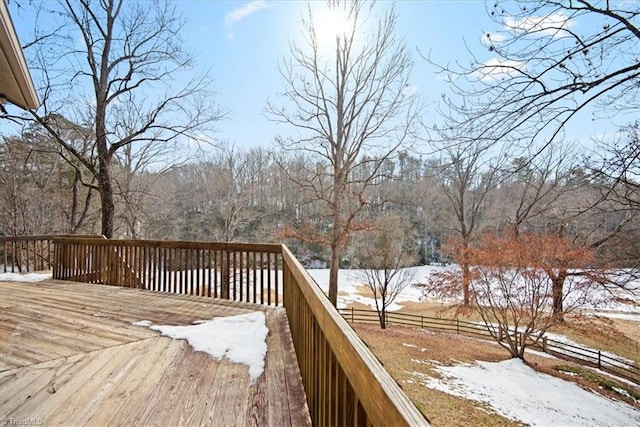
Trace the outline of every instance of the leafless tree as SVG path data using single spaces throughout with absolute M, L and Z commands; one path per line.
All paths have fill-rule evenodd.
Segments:
M 549 272 L 569 266 L 576 268 L 586 268 L 594 255 L 588 247 L 573 245 L 565 239 L 551 235 L 518 234 L 510 233 L 504 236 L 497 236 L 494 232 L 482 236 L 474 247 L 469 249 L 468 258 L 473 264 L 472 295 L 474 309 L 481 317 L 496 341 L 510 352 L 512 356 L 524 359 L 525 348 L 538 342 L 549 328 L 563 320 L 563 314 L 570 312 L 584 305 L 589 300 L 593 282 L 599 281 L 602 272 L 590 270 L 580 277 L 574 277 L 570 284 L 559 297 L 563 301 L 564 311 L 559 313 L 549 309 L 557 290 Z
M 218 150 L 211 160 L 201 165 L 201 173 L 203 177 L 201 192 L 207 199 L 208 207 L 202 209 L 206 218 L 210 221 L 209 232 L 213 238 L 220 241 L 229 242 L 237 238 L 238 231 L 242 228 L 247 226 L 251 221 L 258 221 L 258 212 L 252 210 L 252 202 L 256 196 L 251 184 L 254 177 L 248 152 L 235 149 L 231 144 Z
M 441 185 L 441 190 L 445 195 L 453 215 L 451 229 L 456 239 L 460 245 L 456 248 L 460 253 L 456 258 L 462 271 L 463 304 L 467 307 L 470 303 L 470 263 L 466 258 L 470 243 L 480 227 L 486 207 L 485 202 L 488 194 L 497 184 L 497 166 L 492 164 L 486 158 L 486 151 L 479 149 L 475 143 L 471 147 L 466 144 L 452 145 L 444 150 L 445 156 L 438 172 L 438 179 Z
M 177 141 L 183 144 L 201 139 L 214 123 L 224 117 L 225 112 L 213 103 L 212 83 L 208 73 L 193 76 L 193 59 L 185 50 L 180 35 L 184 22 L 170 2 L 161 0 L 146 2 L 115 0 L 94 1 L 88 0 L 60 0 L 55 3 L 36 3 L 37 7 L 55 21 L 59 28 L 40 38 L 45 31 L 36 23 L 35 42 L 28 47 L 37 80 L 41 80 L 39 90 L 43 105 L 36 111 L 30 111 L 30 119 L 38 122 L 67 153 L 89 171 L 94 182 L 86 181 L 82 183 L 99 191 L 101 202 L 102 234 L 110 238 L 114 234 L 115 195 L 112 168 L 117 153 L 127 146 L 135 146 L 134 153 L 147 144 L 163 144 Z M 63 115 L 70 122 L 92 130 L 90 157 L 76 149 L 61 131 L 60 119 Z
M 640 119 L 622 128 L 614 142 L 600 139 L 597 143 L 597 150 L 587 163 L 587 167 L 595 179 L 604 184 L 604 191 L 601 200 L 613 198 L 626 205 L 631 209 L 640 210 Z
M 501 171 L 498 180 L 498 188 L 493 191 L 488 201 L 491 206 L 486 215 L 491 218 L 491 228 L 503 231 L 509 229 L 516 235 L 522 232 L 546 232 L 546 220 L 554 209 L 558 207 L 564 194 L 569 189 L 568 185 L 576 159 L 570 144 L 552 144 L 542 153 L 530 152 L 528 156 L 520 156 L 515 158 Z
M 114 231 L 129 238 L 140 238 L 144 236 L 141 226 L 148 214 L 147 210 L 152 204 L 150 199 L 163 198 L 167 194 L 156 184 L 169 171 L 184 164 L 192 158 L 191 150 L 181 146 L 177 142 L 160 144 L 152 141 L 142 144 L 128 144 L 118 151 L 114 157 L 113 172 L 114 193 L 116 207 Z
M 332 35 L 327 47 L 320 34 L 312 9 L 303 21 L 304 41 L 291 43 L 290 55 L 281 62 L 280 71 L 285 85 L 281 107 L 269 101 L 266 112 L 272 120 L 289 125 L 297 136 L 279 139 L 280 146 L 287 150 L 301 150 L 312 155 L 324 163 L 309 164 L 308 178 L 295 182 L 303 189 L 310 192 L 325 205 L 331 218 L 331 228 L 326 239 L 331 252 L 329 290 L 329 298 L 335 306 L 338 292 L 337 274 L 341 255 L 353 231 L 360 228 L 358 215 L 367 204 L 366 190 L 380 173 L 381 164 L 388 159 L 407 141 L 409 127 L 415 112 L 415 95 L 409 84 L 412 61 L 404 43 L 396 37 L 396 16 L 394 10 L 378 11 L 373 3 L 361 1 L 332 1 L 326 2 L 326 8 L 334 14 L 334 19 L 344 21 L 344 28 Z M 354 180 L 353 171 L 366 165 L 370 175 Z
M 87 172 L 76 162 L 67 163 L 61 156 L 58 146 L 48 138 L 47 134 L 38 124 L 26 128 L 19 136 L 3 139 L 0 143 L 0 214 L 3 233 L 16 235 L 27 234 L 43 234 L 56 233 L 73 234 L 80 230 L 91 231 L 91 226 L 87 224 L 95 211 L 93 200 L 94 190 L 81 186 L 82 174 Z M 74 145 L 81 151 L 82 141 L 74 141 Z
M 618 2 L 582 0 L 565 1 L 547 0 L 491 1 L 487 12 L 499 30 L 495 32 L 486 32 L 483 37 L 484 43 L 494 58 L 484 62 L 473 57 L 469 66 L 455 65 L 437 66 L 451 84 L 454 97 L 445 98 L 446 112 L 451 121 L 448 125 L 476 131 L 469 134 L 469 139 L 484 138 L 499 142 L 506 138 L 542 148 L 551 141 L 562 139 L 566 124 L 583 114 L 592 113 L 594 118 L 610 118 L 617 114 L 635 112 L 640 106 L 640 60 L 640 28 L 638 24 L 640 5 L 636 2 Z
M 357 260 L 356 267 L 361 269 L 363 279 L 367 288 L 372 292 L 381 329 L 386 329 L 386 321 L 388 309 L 402 291 L 410 285 L 414 273 L 408 268 L 414 264 L 415 256 L 411 242 L 412 238 L 412 233 L 408 224 L 396 217 L 382 216 L 376 220 L 371 229 L 361 234 L 356 245 Z

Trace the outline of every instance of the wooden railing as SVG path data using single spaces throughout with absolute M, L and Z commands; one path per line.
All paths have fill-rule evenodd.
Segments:
M 52 239 L 55 246 L 55 258 L 52 277 L 56 279 L 132 287 L 164 292 L 187 294 L 271 305 L 281 305 L 282 285 L 282 258 L 280 245 L 146 240 L 116 240 L 73 238 Z
M 56 237 L 63 237 L 58 235 L 51 235 L 49 236 L 0 236 L 1 250 L 0 262 L 2 265 L 2 272 L 25 273 L 44 270 L 50 270 L 51 266 L 53 250 L 52 239 Z
M 566 343 L 543 336 L 541 340 L 535 341 L 529 339 L 528 346 L 537 350 L 584 365 L 591 366 L 626 379 L 640 385 L 640 368 L 637 363 L 596 350 Z M 456 319 L 446 319 L 406 313 L 386 312 L 386 325 L 393 324 L 437 330 L 491 340 L 495 340 L 496 331 L 490 331 L 487 325 Z M 379 323 L 377 310 L 345 308 L 338 310 L 348 322 Z M 513 337 L 521 342 L 523 338 Z
M 366 425 L 413 426 L 428 425 L 428 421 L 421 414 L 358 336 L 332 305 L 299 262 L 285 246 L 282 250 L 284 259 L 284 305 L 286 309 L 313 424 L 320 426 Z
M 367 426 L 372 425 L 427 426 L 428 422 L 330 302 L 298 261 L 285 246 L 224 243 L 131 240 L 109 240 L 94 238 L 65 237 L 52 239 L 55 254 L 52 262 L 53 278 L 142 288 L 162 292 L 181 293 L 274 305 L 283 305 L 286 311 L 313 424 L 320 426 L 337 425 Z

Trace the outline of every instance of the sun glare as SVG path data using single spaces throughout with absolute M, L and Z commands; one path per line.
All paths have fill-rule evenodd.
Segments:
M 351 32 L 352 23 L 344 10 L 331 9 L 331 10 L 324 9 L 315 11 L 314 14 L 313 25 L 318 42 L 321 47 L 326 46 L 332 46 L 335 42 L 337 36 L 343 38 Z

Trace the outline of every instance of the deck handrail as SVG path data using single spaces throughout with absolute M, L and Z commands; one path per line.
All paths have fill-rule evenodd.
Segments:
M 284 305 L 287 313 L 311 415 L 314 425 L 366 425 L 419 426 L 428 425 L 428 421 L 410 400 L 346 321 L 331 304 L 326 296 L 287 247 L 283 245 L 284 268 Z
M 27 273 L 31 272 L 51 269 L 52 256 L 53 252 L 52 239 L 66 237 L 70 237 L 73 235 L 55 234 L 50 235 L 35 235 L 13 236 L 0 236 L 0 241 L 2 254 L 0 261 L 4 273 L 10 272 Z M 86 237 L 101 237 L 99 236 L 83 236 Z
M 278 272 L 282 265 L 281 246 L 274 244 L 259 244 L 156 240 L 123 240 L 75 237 L 53 238 L 55 250 L 53 272 L 53 279 L 77 281 L 140 288 L 156 291 L 203 296 L 270 305 L 281 305 L 282 279 Z
M 313 425 L 342 425 L 365 426 L 369 425 L 428 426 L 428 421 L 415 406 L 354 331 L 338 312 L 288 248 L 284 245 L 145 240 L 114 240 L 73 236 L 52 238 L 54 253 L 52 264 L 54 278 L 144 288 L 160 292 L 185 293 L 273 305 L 283 305 L 287 315 Z

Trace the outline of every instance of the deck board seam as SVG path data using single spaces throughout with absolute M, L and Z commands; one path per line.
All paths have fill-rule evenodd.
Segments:
M 8 371 L 26 369 L 39 369 L 33 367 L 45 363 L 51 363 L 63 359 L 67 359 L 74 356 L 89 356 L 95 353 L 103 351 L 107 349 L 129 345 L 134 343 L 138 343 L 147 340 L 151 340 L 156 339 L 161 335 L 158 331 L 157 335 L 152 336 L 111 345 L 104 346 L 98 349 L 87 351 L 81 351 L 64 356 L 57 357 L 30 364 L 12 368 L 2 370 L 0 368 L 0 374 L 4 374 L 8 372 Z M 42 368 L 45 369 L 51 369 L 49 368 Z

